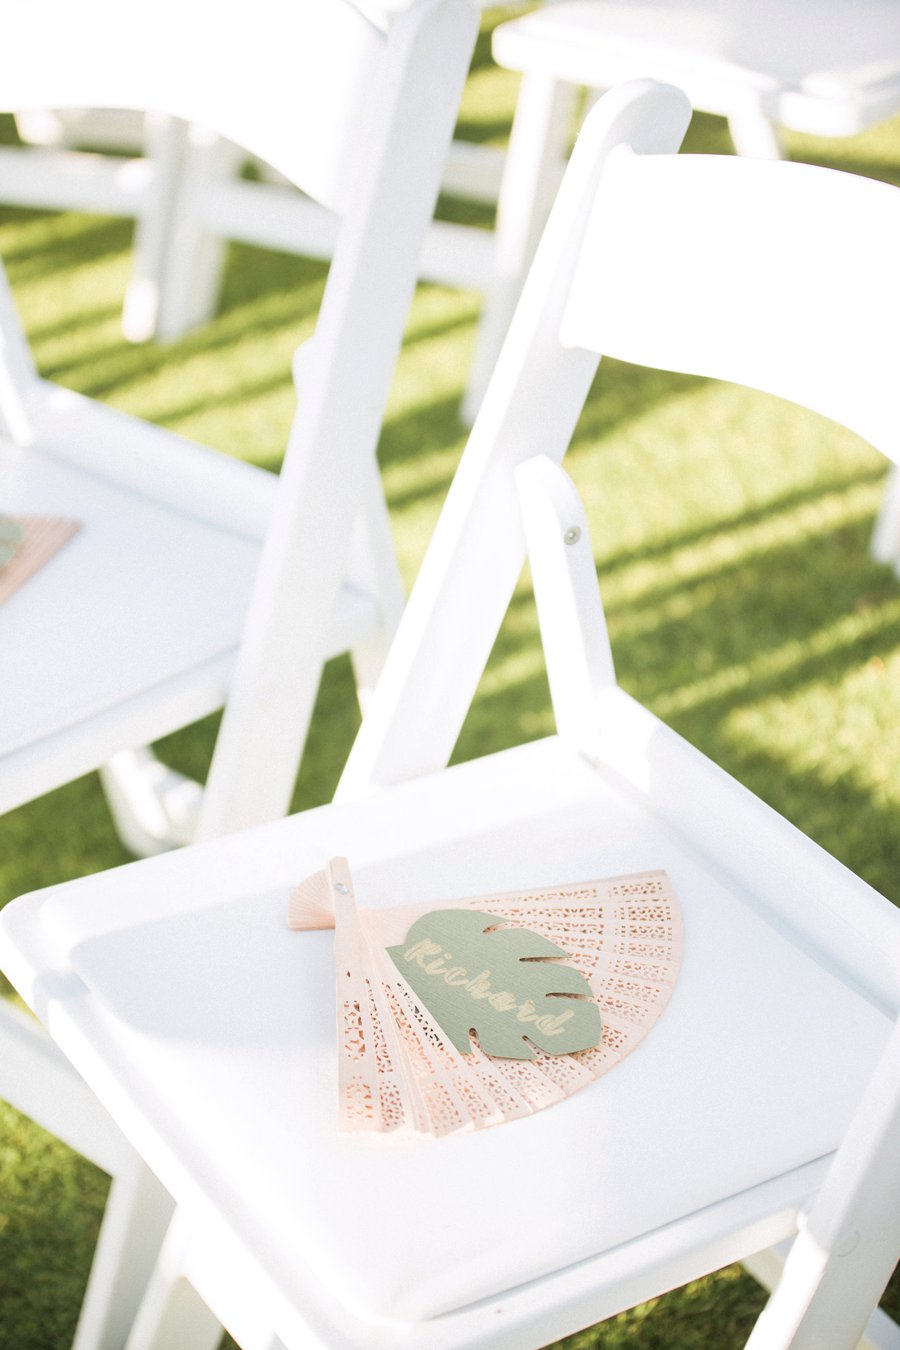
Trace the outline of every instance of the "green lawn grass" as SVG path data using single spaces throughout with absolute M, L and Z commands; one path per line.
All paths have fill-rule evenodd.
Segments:
M 602 367 L 567 461 L 588 507 L 621 682 L 713 757 L 897 903 L 900 898 L 900 848 L 896 828 L 900 776 L 900 582 L 868 558 L 867 543 L 884 476 L 883 460 L 853 435 L 773 399 L 724 385 L 608 363 Z M 277 468 L 294 406 L 289 357 L 311 330 L 326 271 L 321 264 L 233 247 L 219 317 L 172 347 L 130 347 L 120 338 L 119 314 L 130 261 L 130 226 L 106 219 L 0 208 L 0 248 L 42 374 L 235 455 Z M 100 1174 L 0 1103 L 0 1344 L 14 1350 L 59 1350 L 71 1337 L 106 1185 Z M 472 344 L 479 297 L 434 286 L 418 288 L 379 451 L 404 574 L 411 583 L 464 442 L 457 412 Z M 29 890 L 126 861 L 109 822 L 96 777 L 90 776 L 0 819 L 0 904 Z M 754 1282 L 734 1267 L 565 1341 L 570 1350 L 629 1347 L 735 1347 L 741 1345 L 764 1299 Z M 462 759 L 548 733 L 552 722 L 532 602 L 522 584 L 456 750 Z M 329 799 L 357 724 L 349 663 L 341 659 L 328 667 L 294 802 L 298 809 Z M 899 120 L 854 140 L 827 142 L 792 136 L 792 155 L 900 182 Z M 483 38 L 461 116 L 462 132 L 475 139 L 503 141 L 515 97 L 515 79 L 491 68 Z M 204 773 L 216 728 L 213 718 L 167 739 L 163 748 L 170 761 L 195 774 Z M 728 151 L 725 127 L 713 118 L 696 118 L 687 143 L 692 151 Z M 483 219 L 484 211 L 447 205 L 460 218 Z M 900 1316 L 900 1290 L 894 1289 L 888 1304 Z

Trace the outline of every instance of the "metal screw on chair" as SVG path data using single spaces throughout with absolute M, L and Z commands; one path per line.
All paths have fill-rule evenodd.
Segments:
M 563 537 L 566 545 L 573 545 L 581 538 L 581 529 L 577 526 L 570 526 L 565 532 Z

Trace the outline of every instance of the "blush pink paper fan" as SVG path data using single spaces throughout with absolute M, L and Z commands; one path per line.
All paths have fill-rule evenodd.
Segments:
M 39 516 L 18 516 L 12 518 L 20 528 L 21 535 L 9 559 L 0 570 L 0 605 L 6 601 L 53 557 L 80 528 L 80 523 L 66 518 Z
M 679 970 L 682 942 L 681 912 L 665 871 L 560 886 L 473 897 L 436 904 L 378 909 L 358 909 L 347 860 L 334 858 L 325 870 L 301 883 L 290 898 L 288 922 L 293 929 L 335 928 L 339 1078 L 339 1128 L 343 1131 L 422 1133 L 435 1136 L 482 1128 L 525 1116 L 562 1100 L 608 1072 L 638 1045 L 667 1006 Z M 461 1053 L 405 980 L 387 950 L 403 943 L 415 922 L 432 911 L 481 910 L 505 928 L 522 928 L 552 942 L 587 982 L 600 1013 L 602 1032 L 598 1045 L 574 1053 L 552 1054 L 534 1045 L 532 1060 L 488 1055 L 474 1037 L 470 1053 Z

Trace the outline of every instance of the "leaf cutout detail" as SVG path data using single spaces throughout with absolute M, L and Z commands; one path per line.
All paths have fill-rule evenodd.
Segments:
M 22 538 L 22 533 L 20 525 L 10 517 L 0 515 L 0 567 L 4 566 L 13 556 Z
M 596 1047 L 602 1035 L 600 1013 L 587 980 L 572 967 L 559 962 L 567 953 L 531 930 L 516 926 L 496 927 L 505 921 L 486 912 L 444 909 L 423 915 L 412 924 L 403 943 L 386 949 L 403 978 L 458 1051 L 471 1053 L 470 1029 L 475 1031 L 482 1049 L 489 1055 L 518 1059 L 534 1059 L 534 1051 L 525 1038 L 555 1056 Z

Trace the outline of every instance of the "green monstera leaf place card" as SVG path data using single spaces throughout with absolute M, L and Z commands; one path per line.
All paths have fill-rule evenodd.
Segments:
M 655 871 L 624 877 L 467 898 L 439 904 L 358 909 L 349 865 L 334 858 L 324 870 L 297 886 L 289 903 L 288 924 L 295 929 L 333 928 L 337 995 L 337 1044 L 339 1067 L 339 1125 L 342 1130 L 439 1136 L 499 1124 L 553 1105 L 603 1076 L 637 1046 L 664 1010 L 678 974 L 682 942 L 680 911 L 665 872 Z
M 566 950 L 524 927 L 500 927 L 503 921 L 498 916 L 468 909 L 441 909 L 422 916 L 412 925 L 404 943 L 386 949 L 403 977 L 458 1051 L 470 1054 L 472 1032 L 485 1054 L 518 1059 L 535 1059 L 535 1046 L 553 1055 L 589 1050 L 600 1042 L 601 1016 L 587 979 L 572 967 L 561 963 L 567 959 Z
M 11 517 L 0 514 L 0 568 L 4 567 L 12 558 L 21 541 L 22 531 L 20 523 Z

